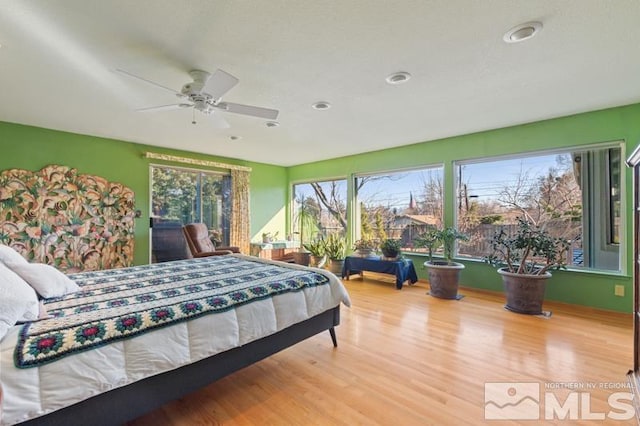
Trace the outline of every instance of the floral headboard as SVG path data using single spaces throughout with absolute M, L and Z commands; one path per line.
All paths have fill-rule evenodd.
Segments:
M 123 184 L 110 182 L 99 176 L 77 174 L 77 170 L 64 166 L 50 165 L 37 172 L 17 169 L 6 170 L 0 173 L 0 243 L 11 246 L 30 261 L 51 264 L 64 271 L 71 272 L 132 266 L 134 242 L 134 192 Z

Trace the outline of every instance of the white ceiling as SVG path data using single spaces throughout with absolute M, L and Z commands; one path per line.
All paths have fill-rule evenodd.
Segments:
M 287 166 L 610 107 L 640 102 L 640 1 L 636 0 L 312 0 L 37 0 L 0 0 L 0 120 L 216 155 Z M 278 109 L 280 127 L 267 128 L 264 120 L 221 112 L 232 127 L 220 130 L 202 114 L 194 126 L 190 109 L 140 114 L 134 109 L 177 102 L 170 93 L 112 71 L 117 67 L 175 89 L 190 81 L 189 69 L 223 69 L 241 81 L 223 97 L 227 101 Z M 535 19 L 545 26 L 537 38 L 511 45 L 502 41 L 503 34 L 514 26 Z M 395 71 L 408 71 L 414 77 L 404 85 L 391 86 L 384 78 Z M 320 100 L 332 103 L 330 110 L 316 111 L 310 105 Z

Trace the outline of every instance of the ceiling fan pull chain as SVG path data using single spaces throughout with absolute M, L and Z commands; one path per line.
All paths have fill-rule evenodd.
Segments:
M 195 118 L 195 108 L 193 108 L 192 111 L 192 124 L 195 125 L 197 124 Z

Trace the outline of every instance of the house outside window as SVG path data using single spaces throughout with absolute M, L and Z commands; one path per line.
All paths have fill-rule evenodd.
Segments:
M 402 251 L 423 251 L 414 247 L 415 238 L 430 229 L 441 227 L 443 219 L 444 180 L 443 167 L 439 165 L 418 169 L 386 172 L 374 174 L 358 175 L 355 179 L 356 200 L 355 204 L 356 238 L 383 240 L 388 238 L 401 240 Z

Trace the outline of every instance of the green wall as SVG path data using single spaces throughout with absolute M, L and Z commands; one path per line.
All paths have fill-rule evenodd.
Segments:
M 148 151 L 222 162 L 252 167 L 251 182 L 251 226 L 252 240 L 259 240 L 262 232 L 280 232 L 281 237 L 286 235 L 286 211 L 291 183 L 296 182 L 346 177 L 354 173 L 383 171 L 443 163 L 445 167 L 445 189 L 449 195 L 453 192 L 453 161 L 620 140 L 624 141 L 628 156 L 640 141 L 640 104 L 628 106 L 428 142 L 286 168 L 264 164 L 148 146 L 121 141 L 0 122 L 0 169 L 17 168 L 36 170 L 50 164 L 59 164 L 77 168 L 80 173 L 95 174 L 131 187 L 136 195 L 136 206 L 143 211 L 143 216 L 136 220 L 135 264 L 148 263 L 149 243 L 149 160 L 142 158 L 143 152 Z M 632 312 L 632 216 L 628 213 L 625 218 L 626 230 L 622 240 L 626 247 L 622 254 L 624 269 L 622 274 L 564 271 L 555 273 L 547 289 L 547 299 L 625 312 Z M 467 267 L 462 277 L 462 286 L 500 291 L 501 283 L 496 271 L 481 262 L 463 261 Z M 632 211 L 631 173 L 628 169 L 625 176 L 626 194 L 626 211 Z M 452 196 L 445 200 L 445 223 L 453 225 L 454 209 Z M 422 279 L 427 277 L 421 266 L 425 259 L 421 256 L 412 256 Z M 614 296 L 614 287 L 617 283 L 625 286 L 625 297 Z
M 640 141 L 640 104 L 627 106 L 461 136 L 409 145 L 401 147 L 296 166 L 288 169 L 289 183 L 347 177 L 354 173 L 384 171 L 442 163 L 445 168 L 445 194 L 453 194 L 453 161 L 512 154 L 619 140 L 626 142 L 624 155 L 629 155 Z M 625 218 L 626 230 L 622 238 L 624 246 L 621 255 L 624 267 L 623 274 L 564 271 L 555 273 L 547 288 L 547 299 L 625 312 L 632 312 L 632 216 L 628 213 Z M 490 290 L 501 290 L 501 280 L 495 271 L 487 265 L 473 261 L 462 261 L 467 267 L 461 278 L 461 285 Z M 627 169 L 624 182 L 626 189 L 626 212 L 632 211 L 631 171 Z M 445 223 L 452 226 L 454 219 L 454 209 L 453 196 L 445 199 Z M 425 257 L 411 255 L 421 278 L 426 278 L 426 272 L 421 267 Z M 625 286 L 625 297 L 614 296 L 614 287 L 617 283 Z
M 135 223 L 135 264 L 148 264 L 149 254 L 149 164 L 169 164 L 198 168 L 194 166 L 142 158 L 144 152 L 148 151 L 252 167 L 250 204 L 252 239 L 258 239 L 262 229 L 269 227 L 274 231 L 284 232 L 284 209 L 287 197 L 286 169 L 282 167 L 212 156 L 148 146 L 121 141 L 57 131 L 9 123 L 0 122 L 0 170 L 15 168 L 37 171 L 43 167 L 52 164 L 64 165 L 77 169 L 79 173 L 98 175 L 111 181 L 120 182 L 128 186 L 134 191 L 136 198 L 136 207 L 144 213 Z

